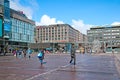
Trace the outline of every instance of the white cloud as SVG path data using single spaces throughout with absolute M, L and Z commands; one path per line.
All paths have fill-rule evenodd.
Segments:
M 24 6 L 19 3 L 20 0 L 10 0 L 10 8 L 17 10 L 23 11 L 23 13 L 25 13 L 28 18 L 31 19 L 32 19 L 33 11 L 31 7 L 29 6 Z
M 29 0 L 29 4 L 31 5 L 33 9 L 38 10 L 39 10 L 39 5 L 37 1 L 35 0 Z M 25 1 L 28 2 L 28 0 Z
M 56 18 L 49 18 L 51 17 L 47 15 L 43 15 L 40 20 L 40 22 L 36 22 L 36 25 L 44 25 L 57 24 L 63 24 L 64 22 L 63 21 L 59 21 L 59 19 L 57 22 Z
M 81 33 L 86 34 L 87 34 L 87 30 L 89 30 L 93 25 L 86 24 L 82 21 L 84 20 L 74 20 L 73 18 L 72 23 L 72 27 L 80 31 Z
M 120 25 L 120 22 L 113 22 L 111 25 L 113 26 Z
M 71 26 L 77 30 L 79 30 L 81 33 L 86 34 L 88 33 L 86 33 L 87 31 L 88 30 L 94 25 L 85 24 L 83 21 L 84 20 L 72 20 L 72 25 Z M 37 27 L 39 25 L 44 25 L 57 24 L 64 24 L 64 22 L 63 21 L 59 21 L 59 19 L 57 22 L 56 18 L 51 18 L 51 17 L 47 15 L 43 15 L 40 20 L 40 22 L 36 22 Z

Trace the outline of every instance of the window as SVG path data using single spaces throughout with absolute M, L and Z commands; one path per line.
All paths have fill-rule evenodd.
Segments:
M 22 40 L 22 34 L 20 32 L 20 38 L 18 39 Z
M 27 35 L 27 39 L 29 42 L 29 35 Z

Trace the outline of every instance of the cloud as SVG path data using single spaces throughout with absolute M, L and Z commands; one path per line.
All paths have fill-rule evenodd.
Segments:
M 33 9 L 29 6 L 24 6 L 20 4 L 20 0 L 10 0 L 10 8 L 14 9 L 19 11 L 19 10 L 24 12 L 22 13 L 25 13 L 28 18 L 31 19 L 32 19 L 33 11 Z
M 86 34 L 87 34 L 87 30 L 88 30 L 94 25 L 86 24 L 85 24 L 83 20 L 74 20 L 73 18 L 72 23 L 72 27 L 80 31 L 81 33 Z
M 36 22 L 36 25 L 44 25 L 57 24 L 63 24 L 64 22 L 63 21 L 59 21 L 59 19 L 57 22 L 56 18 L 51 18 L 51 17 L 47 15 L 43 15 L 40 20 L 40 22 Z
M 28 2 L 29 1 L 29 3 L 32 7 L 34 9 L 39 10 L 39 5 L 36 0 L 26 0 Z
M 115 26 L 120 25 L 120 22 L 114 22 L 110 25 Z
M 79 30 L 81 33 L 86 34 L 88 33 L 86 33 L 88 29 L 90 29 L 93 25 L 86 24 L 82 21 L 84 20 L 74 20 L 73 18 L 72 23 L 72 25 L 71 26 L 77 30 Z M 56 18 L 51 18 L 51 17 L 47 15 L 43 15 L 40 20 L 40 22 L 36 22 L 37 27 L 39 25 L 44 25 L 57 24 L 64 24 L 64 22 L 62 21 L 56 20 Z

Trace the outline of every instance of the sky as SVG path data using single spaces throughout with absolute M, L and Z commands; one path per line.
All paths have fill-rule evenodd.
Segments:
M 34 20 L 37 26 L 38 25 L 42 25 L 59 24 L 68 24 L 72 26 L 74 28 L 80 31 L 81 33 L 86 34 L 87 30 L 89 30 L 91 27 L 96 26 L 114 25 L 120 25 L 120 0 L 10 0 L 10 8 L 20 11 L 24 11 L 23 12 L 28 18 Z

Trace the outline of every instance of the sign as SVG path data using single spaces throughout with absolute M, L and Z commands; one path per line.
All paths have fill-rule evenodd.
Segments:
M 6 31 L 10 31 L 11 29 L 11 28 L 10 24 L 5 22 L 4 25 L 4 30 Z
M 2 37 L 3 33 L 2 21 L 2 19 L 0 19 L 0 37 Z
M 9 19 L 4 19 L 4 30 L 6 31 L 10 31 L 11 30 L 10 21 Z
M 9 38 L 9 36 L 5 35 L 4 38 Z

